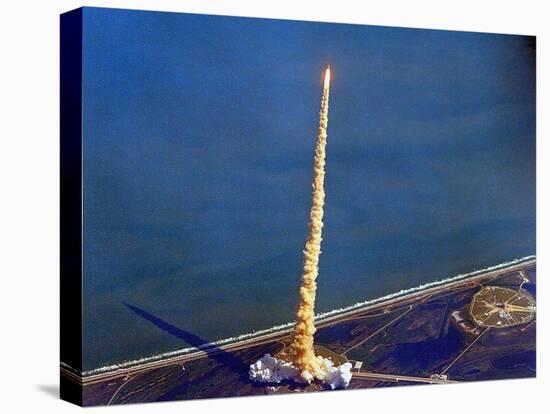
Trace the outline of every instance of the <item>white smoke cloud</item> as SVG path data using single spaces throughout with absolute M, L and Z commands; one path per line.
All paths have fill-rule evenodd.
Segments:
M 254 381 L 264 383 L 279 383 L 285 380 L 289 380 L 300 384 L 309 383 L 316 379 L 321 381 L 328 385 L 331 389 L 343 389 L 347 388 L 352 378 L 351 369 L 352 365 L 348 362 L 336 367 L 334 365 L 332 360 L 318 356 L 316 357 L 319 362 L 319 370 L 313 374 L 308 371 L 301 371 L 290 363 L 273 357 L 269 354 L 265 354 L 262 358 L 250 365 L 249 374 L 249 378 Z
M 250 379 L 257 382 L 268 383 L 279 383 L 285 380 L 294 380 L 294 381 L 300 377 L 299 370 L 290 363 L 273 357 L 269 354 L 265 354 L 261 359 L 250 365 L 249 374 Z

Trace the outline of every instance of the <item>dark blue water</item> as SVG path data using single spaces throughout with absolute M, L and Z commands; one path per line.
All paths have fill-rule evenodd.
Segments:
M 301 271 L 301 253 L 306 236 L 311 187 L 311 168 L 321 91 L 321 71 L 330 62 L 334 75 L 331 93 L 326 185 L 325 231 L 318 290 L 318 312 L 325 311 L 460 273 L 535 253 L 535 95 L 534 42 L 530 37 L 121 11 L 85 9 L 84 22 L 84 369 L 191 346 L 136 315 L 125 303 L 150 313 L 176 328 L 209 341 L 292 321 Z

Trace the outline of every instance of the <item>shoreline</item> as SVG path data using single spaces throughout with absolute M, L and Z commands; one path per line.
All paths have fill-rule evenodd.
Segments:
M 253 346 L 272 341 L 279 337 L 288 335 L 292 330 L 294 322 L 289 322 L 277 326 L 244 334 L 236 337 L 227 338 L 210 343 L 200 347 L 190 347 L 139 359 L 101 367 L 81 373 L 63 362 L 60 363 L 61 373 L 70 379 L 85 385 L 112 378 L 129 375 L 144 370 L 170 365 L 204 357 L 217 352 L 238 349 L 249 346 Z M 396 292 L 374 299 L 362 302 L 316 315 L 315 319 L 319 327 L 334 324 L 355 314 L 373 310 L 382 307 L 391 306 L 401 302 L 405 303 L 424 295 L 434 294 L 439 291 L 459 286 L 481 279 L 490 278 L 509 271 L 518 270 L 536 262 L 536 256 L 532 255 L 504 262 L 500 264 L 471 272 L 454 276 Z

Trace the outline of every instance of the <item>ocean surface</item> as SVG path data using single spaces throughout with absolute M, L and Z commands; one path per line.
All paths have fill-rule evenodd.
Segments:
M 323 312 L 535 253 L 535 90 L 534 45 L 531 37 L 218 17 L 85 8 L 84 16 L 83 86 L 84 198 L 84 344 L 83 371 L 191 346 L 133 312 L 138 308 L 188 333 L 199 342 L 209 342 L 291 321 L 298 297 L 303 246 L 306 240 L 311 188 L 311 170 L 321 92 L 321 71 L 330 62 L 333 70 L 327 146 L 325 229 L 318 283 L 317 312 Z

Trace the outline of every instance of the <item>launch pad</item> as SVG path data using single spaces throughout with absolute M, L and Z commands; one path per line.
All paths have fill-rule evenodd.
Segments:
M 484 327 L 504 328 L 529 322 L 534 318 L 536 308 L 535 301 L 529 293 L 496 286 L 488 286 L 483 288 L 475 294 L 470 306 L 470 314 L 477 325 Z
M 349 362 L 347 357 L 345 355 L 339 354 L 325 347 L 320 345 L 314 344 L 315 355 L 332 360 L 333 361 L 335 368 L 347 362 Z M 275 358 L 283 360 L 288 362 L 292 362 L 291 358 L 287 351 L 288 347 L 286 346 L 273 355 Z

